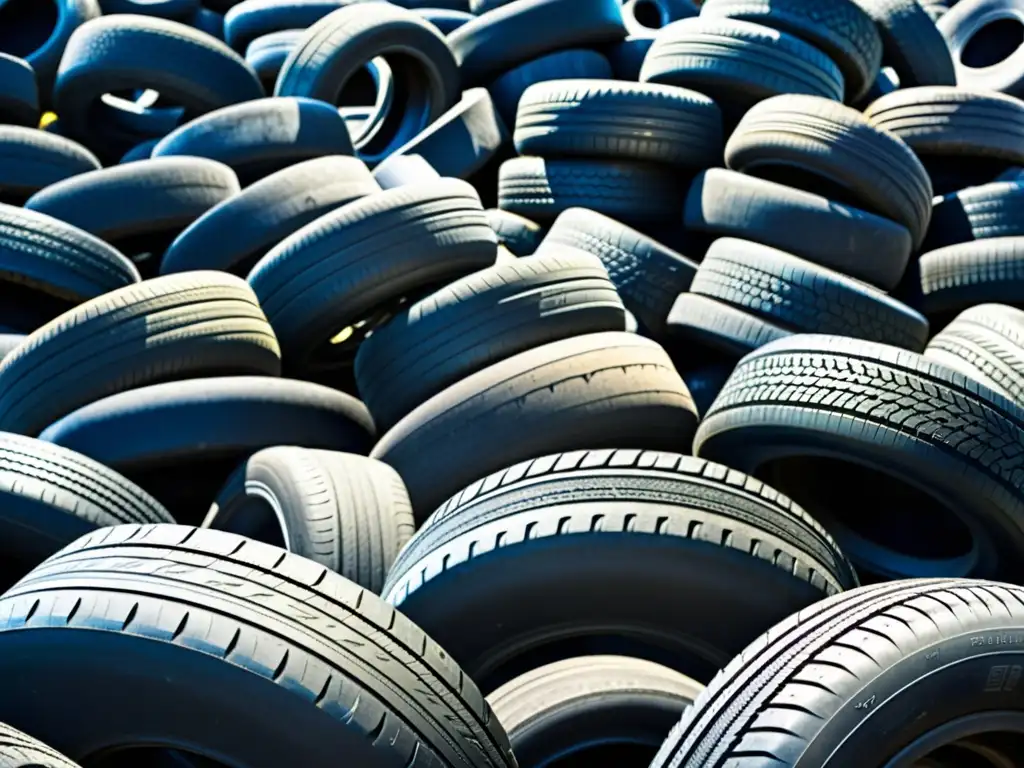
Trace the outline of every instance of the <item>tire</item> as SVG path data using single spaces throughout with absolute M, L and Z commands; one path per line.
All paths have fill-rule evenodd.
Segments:
M 920 2 L 916 0 L 857 0 L 858 4 L 874 19 L 883 42 L 883 62 L 894 69 L 904 89 L 919 86 L 954 86 L 958 84 L 957 75 L 952 56 L 944 38 Z
M 392 465 L 405 480 L 417 519 L 421 521 L 449 496 L 486 474 L 545 453 L 617 446 L 656 450 L 688 447 L 697 421 L 690 396 L 663 349 L 654 342 L 627 332 L 605 332 L 559 340 L 516 355 L 466 377 L 419 406 L 381 438 L 370 455 Z
M 23 733 L 7 726 L 0 724 L 0 760 L 6 768 L 81 768 L 42 743 Z
M 520 101 L 515 126 L 514 141 L 518 154 L 540 156 L 548 159 L 574 157 L 645 161 L 701 169 L 720 163 L 724 144 L 721 112 L 712 100 L 698 93 L 675 87 L 613 81 L 562 79 L 530 86 Z
M 631 34 L 621 42 L 608 46 L 603 51 L 612 68 L 612 76 L 615 80 L 638 82 L 643 61 L 653 42 L 654 38 L 653 33 Z
M 698 175 L 690 187 L 685 204 L 684 223 L 688 229 L 753 241 L 779 249 L 887 290 L 897 285 L 908 263 L 912 245 L 911 235 L 906 228 L 886 218 L 810 193 L 724 169 L 713 168 Z
M 668 315 L 665 329 L 672 340 L 671 348 L 677 351 L 677 366 L 687 382 L 687 374 L 699 376 L 705 397 L 701 402 L 705 405 L 700 412 L 704 414 L 714 396 L 707 393 L 708 387 L 719 387 L 725 381 L 719 376 L 712 376 L 715 380 L 709 384 L 704 381 L 704 369 L 722 364 L 730 370 L 745 355 L 771 342 L 791 336 L 793 332 L 790 328 L 721 301 L 691 292 L 685 292 L 678 295 Z
M 364 454 L 371 448 L 375 429 L 366 407 L 355 398 L 326 387 L 307 382 L 261 376 L 234 376 L 181 380 L 137 388 L 99 399 L 65 416 L 42 432 L 41 439 L 84 453 L 121 473 L 157 498 L 181 523 L 199 525 L 232 472 L 255 452 L 278 444 Z M 108 439 L 111 433 L 120 435 L 116 443 Z
M 49 424 L 80 407 L 108 395 L 152 383 L 204 376 L 258 374 L 279 375 L 280 353 L 272 331 L 251 290 L 237 277 L 214 272 L 196 272 L 159 278 L 115 290 L 84 303 L 36 331 L 0 364 L 0 430 L 35 436 Z
M 4 679 L 25 695 L 5 698 L 0 706 L 11 724 L 36 733 L 75 759 L 88 758 L 97 743 L 115 744 L 128 733 L 160 731 L 167 747 L 186 745 L 194 753 L 213 755 L 239 765 L 298 765 L 321 768 L 337 764 L 339 749 L 366 768 L 403 765 L 414 759 L 447 765 L 510 768 L 516 765 L 505 735 L 475 686 L 419 628 L 359 586 L 301 557 L 227 533 L 176 526 L 124 526 L 85 536 L 34 572 L 3 597 L 0 647 L 18 658 L 3 667 Z M 115 727 L 109 718 L 95 720 L 84 713 L 105 711 L 100 702 L 124 711 Z M 136 566 L 112 579 L 96 568 L 123 570 L 131 560 Z M 358 700 L 365 714 L 348 718 Z M 54 674 L 70 663 L 76 674 Z M 89 665 L 73 662 L 87 652 Z M 180 713 L 168 718 L 163 704 Z M 178 681 L 168 691 L 166 674 Z M 388 737 L 377 738 L 386 723 Z M 74 726 L 56 727 L 69 718 Z M 215 718 L 223 727 L 208 728 Z M 66 708 L 74 700 L 77 714 Z
M 973 2 L 963 2 L 948 10 L 936 24 L 950 50 L 956 71 L 956 83 L 967 88 L 1001 92 L 1017 97 L 1024 96 L 1024 58 L 1011 38 L 1004 38 L 999 25 L 1020 21 L 1020 7 L 1012 0 L 973 0 Z
M 427 7 L 415 9 L 423 18 L 436 27 L 441 34 L 446 36 L 475 18 L 473 14 L 463 11 L 441 8 L 432 8 Z
M 159 141 L 158 139 L 151 139 L 138 144 L 123 155 L 117 164 L 122 165 L 152 158 L 152 153 Z
M 730 137 L 725 149 L 725 164 L 730 169 L 816 192 L 826 197 L 837 196 L 841 201 L 892 219 L 910 231 L 914 248 L 919 247 L 927 231 L 932 211 L 933 190 L 927 171 L 913 151 L 895 136 L 871 126 L 858 111 L 819 97 L 788 95 L 764 100 L 748 111 Z
M 221 41 L 178 22 L 136 15 L 118 15 L 91 20 L 73 34 L 64 52 L 54 93 L 55 106 L 65 135 L 81 140 L 95 150 L 113 153 L 115 158 L 139 141 L 157 136 L 135 136 L 123 140 L 110 130 L 110 123 L 93 123 L 94 107 L 104 93 L 141 87 L 153 89 L 169 101 L 185 109 L 185 121 L 231 104 L 260 98 L 265 94 L 254 71 Z
M 224 15 L 208 9 L 200 5 L 193 14 L 188 18 L 187 23 L 194 28 L 211 36 L 223 42 L 225 35 L 224 22 Z
M 35 193 L 53 184 L 77 175 L 101 169 L 100 161 L 86 148 L 67 138 L 40 130 L 18 126 L 0 126 L 0 201 L 14 205 L 22 205 Z
M 595 653 L 616 640 L 622 654 L 657 661 L 697 680 L 708 679 L 750 640 L 779 620 L 826 596 L 858 584 L 851 567 L 824 530 L 787 497 L 730 468 L 674 453 L 613 449 L 576 451 L 528 460 L 479 479 L 447 501 L 422 527 L 400 554 L 383 592 L 386 600 L 444 642 L 453 659 L 487 692 L 534 665 L 533 659 L 574 656 L 582 641 Z M 676 610 L 666 613 L 652 597 L 666 582 L 676 586 Z
M 373 169 L 373 177 L 383 190 L 414 184 L 425 184 L 438 181 L 443 177 L 421 156 L 413 154 L 391 155 Z
M 104 15 L 123 14 L 132 14 L 150 16 L 166 19 L 186 22 L 197 11 L 200 6 L 199 0 L 141 0 L 99 0 L 101 10 Z
M 700 684 L 661 665 L 623 656 L 588 655 L 551 663 L 521 675 L 490 694 L 488 700 L 507 733 L 520 765 L 535 766 L 550 764 L 555 760 L 576 757 L 588 750 L 599 750 L 610 758 L 620 748 L 628 758 L 653 756 L 667 733 L 704 688 Z
M 215 206 L 197 219 L 176 238 L 164 254 L 160 267 L 161 274 L 210 269 L 227 271 L 244 277 L 268 251 L 288 236 L 322 216 L 346 204 L 381 190 L 363 162 L 353 157 L 327 156 L 298 163 L 267 177 Z
M 796 37 L 753 23 L 728 19 L 698 18 L 674 22 L 659 33 L 646 56 L 640 74 L 640 82 L 658 83 L 688 88 L 711 97 L 729 117 L 734 117 L 765 98 L 788 93 L 815 95 L 841 102 L 844 91 L 844 79 L 839 69 L 825 54 Z
M 767 755 L 780 768 L 791 768 L 804 763 L 833 768 L 843 765 L 880 765 L 892 758 L 894 765 L 928 765 L 924 754 L 945 743 L 953 757 L 983 755 L 994 764 L 1013 759 L 980 729 L 1002 729 L 997 711 L 1019 711 L 1018 694 L 1013 690 L 1019 653 L 999 640 L 1016 636 L 1021 626 L 1020 587 L 976 580 L 937 579 L 904 581 L 866 587 L 827 599 L 774 627 L 729 664 L 672 731 L 651 766 L 687 765 L 753 767 Z M 965 726 L 976 728 L 969 748 L 950 746 Z M 923 718 L 912 715 L 923 701 L 934 701 Z M 880 731 L 875 724 L 880 718 L 892 726 Z M 927 733 L 936 738 L 929 748 L 923 741 Z M 785 723 L 765 728 L 763 723 Z
M 1024 306 L 1024 237 L 1001 237 L 963 243 L 931 251 L 920 258 L 919 263 L 921 298 L 919 309 L 930 319 L 935 330 L 940 330 L 961 311 L 978 304 L 995 303 Z
M 3 432 L 0 436 L 0 498 L 3 502 L 0 523 L 3 544 L 0 553 L 0 581 L 4 590 L 45 559 L 81 536 L 99 527 L 133 523 L 140 524 L 175 523 L 173 519 L 155 499 L 114 471 L 99 463 L 75 452 L 36 439 Z M 4 765 L 2 747 L 0 745 L 0 765 Z
M 26 334 L 8 333 L 2 333 L 0 336 L 0 360 L 8 356 L 13 350 L 17 348 L 26 337 Z
M 731 466 L 759 477 L 804 506 L 834 535 L 862 574 L 892 578 L 946 575 L 1017 577 L 1022 534 L 1015 521 L 1024 509 L 1024 495 L 1016 479 L 1024 459 L 1024 411 L 998 393 L 920 355 L 871 342 L 828 336 L 798 335 L 766 345 L 742 359 L 702 422 L 694 441 L 694 454 L 712 461 L 727 457 Z
M 1024 402 L 1024 312 L 1004 305 L 996 304 L 980 304 L 964 311 L 931 340 L 924 353 L 925 357 L 959 372 L 1002 394 L 1015 402 Z
M 34 70 L 22 59 L 0 52 L 0 124 L 16 125 L 34 128 L 38 126 L 40 115 L 39 95 Z
M 646 332 L 657 339 L 664 334 L 667 315 L 676 296 L 688 289 L 697 269 L 696 263 L 641 233 L 601 214 L 582 208 L 572 208 L 559 215 L 541 244 L 538 253 L 562 253 L 566 247 L 592 254 L 601 259 L 626 308 L 633 314 Z
M 701 10 L 694 0 L 627 0 L 623 5 L 623 13 L 627 29 L 630 34 L 639 34 L 652 33 L 677 20 L 697 16 Z
M 503 246 L 516 256 L 520 257 L 532 255 L 538 248 L 546 234 L 544 228 L 524 217 L 498 209 L 489 209 L 485 212 L 490 225 L 497 235 L 499 246 Z
M 928 322 L 921 314 L 870 286 L 776 249 L 732 238 L 720 238 L 713 243 L 702 261 L 690 286 L 690 293 L 727 305 L 795 333 L 813 333 L 837 335 L 877 342 L 918 352 L 922 352 L 929 338 Z M 691 331 L 683 317 L 676 316 L 673 327 L 677 332 L 690 331 L 697 342 L 703 340 L 704 330 L 700 321 Z
M 336 105 L 346 84 L 371 58 L 383 57 L 391 68 L 396 93 L 405 95 L 406 103 L 391 105 L 392 113 L 378 131 L 367 137 L 356 137 L 356 148 L 368 163 L 378 162 L 418 134 L 457 102 L 459 95 L 458 68 L 451 51 L 438 29 L 414 12 L 377 2 L 359 3 L 334 11 L 309 28 L 283 66 L 275 88 L 274 96 L 304 96 Z
M 551 223 L 566 210 L 579 207 L 590 209 L 626 223 L 641 226 L 678 221 L 684 194 L 677 174 L 672 169 L 649 164 L 626 161 L 569 159 L 563 160 L 534 157 L 519 157 L 504 162 L 500 169 L 498 184 L 498 208 L 543 223 Z
M 270 33 L 257 38 L 250 42 L 245 51 L 245 60 L 253 69 L 267 93 L 273 93 L 276 82 L 283 64 L 305 33 L 305 29 L 291 29 Z
M 220 492 L 203 523 L 203 527 L 232 532 L 280 546 L 330 569 L 377 595 L 396 556 L 415 530 L 409 497 L 400 478 L 390 466 L 359 455 L 279 445 L 256 452 L 237 469 Z
M 499 113 L 507 126 L 513 129 L 516 121 L 518 106 L 524 93 L 534 84 L 562 79 L 590 79 L 603 80 L 612 78 L 611 65 L 607 58 L 597 51 L 586 49 L 571 49 L 554 52 L 528 61 L 503 73 L 487 86 Z
M 326 214 L 282 241 L 257 263 L 248 279 L 280 341 L 287 369 L 301 370 L 312 363 L 337 331 L 367 318 L 374 311 L 439 282 L 446 282 L 494 264 L 497 242 L 474 189 L 461 180 L 445 179 L 437 182 L 405 186 L 371 195 Z
M 355 376 L 359 392 L 381 432 L 390 428 L 419 405 L 460 380 L 495 363 L 544 344 L 589 333 L 625 329 L 624 307 L 599 258 L 583 253 L 562 253 L 554 251 L 491 267 L 469 275 L 420 300 L 377 329 L 363 341 L 355 357 Z
M 934 202 L 931 224 L 921 249 L 924 253 L 957 244 L 986 239 L 1024 236 L 1024 181 L 1016 182 L 995 182 L 977 187 L 967 188 L 940 198 Z
M 305 30 L 330 13 L 348 4 L 346 0 L 247 0 L 228 10 L 225 15 L 225 42 L 238 53 L 246 51 L 253 41 L 267 35 L 287 30 Z
M 242 186 L 246 186 L 282 169 L 303 161 L 333 155 L 351 156 L 354 151 L 344 120 L 335 108 L 321 102 L 300 98 L 267 98 L 222 108 L 192 121 L 163 138 L 153 151 L 153 157 L 188 156 L 206 158 L 221 162 L 234 170 Z
M 799 0 L 706 0 L 702 3 L 700 14 L 703 19 L 735 19 L 769 27 L 801 39 L 824 53 L 837 65 L 843 76 L 846 101 L 851 102 L 861 98 L 871 86 L 879 70 L 882 58 L 882 40 L 872 18 L 853 0 L 831 0 L 816 7 Z
M 29 333 L 83 302 L 140 281 L 139 273 L 130 261 L 107 243 L 73 226 L 46 215 L 0 203 L 0 281 L 3 298 L 0 321 L 9 328 L 25 333 Z

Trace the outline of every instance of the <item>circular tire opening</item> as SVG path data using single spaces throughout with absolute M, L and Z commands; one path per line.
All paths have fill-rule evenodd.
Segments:
M 763 465 L 756 474 L 759 478 L 792 498 L 811 513 L 837 541 L 862 576 L 893 578 L 961 575 L 971 571 L 977 559 L 977 542 L 973 531 L 956 513 L 935 498 L 895 478 L 866 467 L 833 458 L 797 457 L 774 460 Z
M 887 761 L 882 768 L 1018 768 L 1024 764 L 1024 713 L 1009 711 L 989 711 L 963 717 L 940 726 L 920 736 Z
M 665 25 L 666 19 L 661 7 L 656 0 L 637 0 L 633 7 L 633 14 L 638 23 L 645 27 L 652 29 L 659 29 Z
M 1010 57 L 1024 42 L 1024 25 L 1015 17 L 996 20 L 983 26 L 967 42 L 960 53 L 960 60 L 963 65 L 973 68 L 983 68 L 993 66 Z
M 56 29 L 59 19 L 58 7 L 55 0 L 8 0 L 0 5 L 0 51 L 21 58 L 25 58 L 44 46 Z

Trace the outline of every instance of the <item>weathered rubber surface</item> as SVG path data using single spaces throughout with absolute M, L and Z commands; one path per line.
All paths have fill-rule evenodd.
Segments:
M 203 527 L 224 530 L 281 546 L 328 568 L 378 595 L 388 571 L 402 546 L 411 538 L 415 528 L 407 493 L 399 475 L 386 464 L 358 455 L 288 446 L 263 449 L 249 457 L 233 474 L 219 494 L 204 521 Z
M 355 361 L 356 386 L 382 432 L 441 390 L 496 362 L 546 343 L 590 333 L 625 329 L 624 306 L 602 262 L 594 255 L 554 249 L 473 273 L 425 297 L 378 328 L 360 344 Z
M 0 724 L 0 764 L 5 768 L 78 768 L 80 767 L 41 742 L 11 727 Z
M 785 94 L 762 101 L 747 112 L 729 138 L 725 148 L 726 167 L 751 175 L 765 175 L 770 179 L 824 194 L 833 189 L 841 192 L 847 202 L 900 223 L 910 231 L 915 249 L 920 245 L 928 228 L 932 212 L 933 189 L 927 171 L 913 151 L 901 140 L 872 126 L 858 111 L 819 97 Z M 813 189 L 815 180 L 824 181 L 828 190 Z M 802 183 L 807 175 L 813 178 L 809 186 Z
M 916 0 L 855 0 L 875 22 L 880 33 L 883 45 L 883 62 L 894 69 L 904 89 L 919 86 L 954 86 L 958 82 L 953 59 L 945 40 L 921 3 Z
M 279 375 L 280 353 L 272 331 L 251 289 L 238 277 L 216 272 L 194 272 L 159 278 L 115 290 L 84 303 L 37 330 L 0 364 L 0 430 L 33 435 L 74 409 L 110 394 L 152 383 L 202 376 L 256 374 Z
M 1024 402 L 1024 312 L 1002 304 L 980 304 L 964 311 L 929 342 L 924 356 L 977 380 L 1016 402 Z
M 706 689 L 668 737 L 651 767 L 759 768 L 768 762 L 780 768 L 884 764 L 910 742 L 941 725 L 985 711 L 1011 710 L 1019 695 L 1010 680 L 1021 653 L 1003 639 L 1016 637 L 1024 626 L 1024 592 L 1018 586 L 973 580 L 939 579 L 904 581 L 868 586 L 829 598 L 785 620 L 758 639 L 732 661 Z M 917 717 L 922 701 L 932 702 L 925 717 Z
M 473 682 L 421 630 L 370 593 L 324 567 L 272 547 L 223 532 L 176 526 L 121 526 L 85 536 L 36 570 L 0 600 L 0 647 L 6 660 L 0 664 L 5 681 L 24 695 L 2 699 L 0 711 L 9 724 L 33 732 L 75 759 L 128 733 L 159 731 L 165 738 L 242 765 L 289 764 L 328 768 L 344 753 L 368 768 L 408 765 L 449 765 L 464 768 L 514 768 L 506 736 Z M 91 663 L 74 674 L 53 674 L 55 668 L 87 652 Z M 117 722 L 87 716 L 121 700 L 125 710 Z M 166 672 L 171 669 L 178 683 L 167 690 Z
M 491 693 L 487 698 L 496 716 L 508 733 L 513 750 L 521 765 L 543 765 L 557 759 L 564 759 L 589 748 L 627 744 L 657 748 L 687 707 L 692 704 L 703 688 L 699 683 L 664 666 L 640 659 L 608 655 L 588 655 L 547 664 L 523 674 Z
M 1024 181 L 1003 181 L 967 188 L 944 196 L 934 202 L 931 222 L 921 250 L 926 253 L 930 251 L 964 242 L 1002 237 L 1024 236 Z
M 882 57 L 882 39 L 874 22 L 854 0 L 832 0 L 818 4 L 810 4 L 800 0 L 706 0 L 701 4 L 701 18 L 731 18 L 754 23 L 790 34 L 805 41 L 823 52 L 837 64 L 843 76 L 846 88 L 845 101 L 854 101 L 866 94 L 878 72 Z
M 581 157 L 647 161 L 686 167 L 703 168 L 720 163 L 723 144 L 721 111 L 712 100 L 701 94 L 676 87 L 605 80 L 561 79 L 529 86 L 520 101 L 515 123 L 514 142 L 520 155 L 538 155 L 546 158 Z
M 938 249 L 923 255 L 919 261 L 921 297 L 919 309 L 933 320 L 934 330 L 940 330 L 947 321 L 964 309 L 983 303 L 1003 303 L 1013 305 L 1024 305 L 1024 237 L 998 237 L 989 239 L 967 242 Z
M 773 489 L 735 470 L 683 455 L 640 450 L 578 450 L 528 459 L 477 479 L 443 504 L 399 555 L 384 591 L 386 599 L 437 639 L 486 692 L 506 681 L 501 671 L 517 658 L 563 640 L 593 635 L 640 641 L 629 654 L 649 658 L 660 648 L 664 662 L 697 679 L 707 679 L 760 630 L 824 596 L 858 584 L 851 567 L 828 534 L 801 509 Z M 666 612 L 652 595 L 663 584 L 673 583 L 677 610 Z
M 1024 495 L 1018 479 L 1024 465 L 1024 410 L 992 389 L 917 354 L 870 342 L 830 336 L 798 335 L 765 345 L 742 360 L 702 422 L 694 439 L 694 454 L 713 460 L 727 459 L 735 468 L 763 477 L 813 513 L 836 537 L 858 567 L 866 563 L 889 577 L 943 575 L 952 570 L 979 577 L 1018 578 L 1020 561 L 1013 553 L 1021 544 Z M 958 556 L 906 558 L 907 553 L 886 545 L 881 553 L 866 546 L 864 538 L 839 534 L 850 529 L 835 522 L 857 516 L 858 525 L 867 525 L 871 511 L 862 507 L 844 510 L 844 504 L 859 504 L 863 489 L 851 481 L 879 483 L 887 475 L 913 486 L 921 495 L 956 515 L 977 546 L 972 551 L 961 541 Z M 789 457 L 803 458 L 824 456 L 854 461 L 870 470 L 870 474 L 826 477 L 831 493 L 817 488 L 812 466 L 803 475 L 774 472 L 768 477 L 768 462 Z M 926 536 L 937 546 L 947 535 L 935 519 Z M 887 533 L 896 535 L 908 519 L 886 519 Z M 905 535 L 921 538 L 922 532 L 910 527 Z M 843 494 L 835 494 L 836 483 L 843 483 Z
M 40 130 L 19 126 L 0 125 L 0 201 L 21 205 L 34 193 L 50 185 L 76 175 L 101 169 L 100 161 L 88 150 L 72 140 Z

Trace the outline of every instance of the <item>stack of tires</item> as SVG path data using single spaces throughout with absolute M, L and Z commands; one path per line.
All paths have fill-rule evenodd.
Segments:
M 1024 78 L 1012 0 L 627 0 L 0 0 L 0 590 L 0 765 L 44 768 L 359 766 L 374 768 L 555 768 L 606 763 L 628 768 L 814 768 L 1013 765 L 1023 753 L 1024 510 Z

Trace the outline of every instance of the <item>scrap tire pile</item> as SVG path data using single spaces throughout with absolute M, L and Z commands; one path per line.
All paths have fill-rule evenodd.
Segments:
M 0 766 L 7 768 L 335 768 L 876 768 L 1007 768 L 1024 757 L 1024 56 L 1019 0 L 40 0 L 0 0 Z

